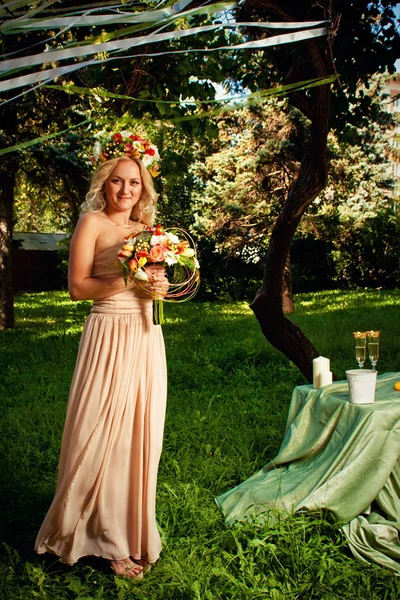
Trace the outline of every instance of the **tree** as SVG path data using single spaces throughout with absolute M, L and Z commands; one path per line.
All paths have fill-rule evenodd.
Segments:
M 308 122 L 297 109 L 288 109 L 287 101 L 274 99 L 217 118 L 219 137 L 211 144 L 199 145 L 192 169 L 196 177 L 194 210 L 196 215 L 194 226 L 201 250 L 207 289 L 214 297 L 248 298 L 255 294 L 253 277 L 262 278 L 259 266 L 264 259 L 272 226 L 286 196 L 289 185 L 297 174 L 301 151 L 308 134 Z M 330 287 L 334 280 L 340 285 L 351 285 L 350 276 L 359 284 L 387 285 L 398 271 L 392 269 L 385 275 L 387 259 L 380 266 L 372 259 L 379 254 L 366 251 L 360 254 L 358 246 L 350 243 L 353 237 L 363 238 L 364 245 L 368 237 L 363 232 L 367 218 L 388 214 L 393 207 L 393 182 L 390 171 L 390 162 L 393 116 L 384 109 L 386 100 L 381 94 L 388 77 L 373 77 L 367 88 L 359 90 L 371 98 L 375 116 L 367 125 L 348 125 L 345 136 L 330 132 L 328 138 L 328 179 L 326 187 L 311 204 L 296 233 L 294 253 L 294 284 L 301 291 Z M 369 219 L 368 224 L 376 223 L 382 236 L 381 220 Z M 391 260 L 395 260 L 392 243 Z
M 280 211 L 291 183 L 297 175 L 301 148 L 307 133 L 307 122 L 297 109 L 287 110 L 287 100 L 272 99 L 267 102 L 249 107 L 225 116 L 217 117 L 219 136 L 207 153 L 201 152 L 193 168 L 198 183 L 194 206 L 197 216 L 195 227 L 198 235 L 215 241 L 217 249 L 229 259 L 235 259 L 240 265 L 243 280 L 250 273 L 252 265 L 260 263 L 263 259 L 268 246 L 271 229 Z M 288 313 L 293 311 L 290 269 L 289 261 L 283 283 L 282 297 L 284 312 Z
M 393 73 L 396 56 L 395 48 L 399 38 L 392 9 L 395 1 L 349 3 L 339 0 L 334 4 L 337 14 L 332 14 L 332 3 L 273 1 L 248 0 L 239 10 L 238 17 L 245 22 L 269 18 L 273 21 L 288 21 L 331 18 L 334 26 L 327 43 L 307 40 L 295 50 L 279 48 L 279 53 L 271 52 L 268 62 L 274 67 L 262 71 L 258 69 L 263 56 L 256 56 L 258 73 L 247 64 L 246 72 L 242 67 L 241 84 L 253 88 L 265 84 L 265 74 L 281 81 L 304 80 L 311 77 L 325 77 L 339 70 L 343 86 L 332 96 L 329 86 L 320 86 L 306 93 L 294 93 L 288 100 L 310 120 L 309 140 L 305 146 L 298 174 L 288 192 L 286 200 L 272 230 L 266 259 L 262 286 L 257 293 L 251 306 L 267 339 L 297 365 L 308 380 L 312 381 L 312 359 L 318 355 L 317 350 L 296 324 L 286 318 L 283 313 L 281 295 L 283 275 L 290 246 L 298 226 L 307 208 L 323 189 L 327 178 L 327 143 L 331 120 L 346 131 L 347 121 L 368 120 L 369 97 L 357 96 L 357 83 L 366 81 L 371 74 L 388 69 Z M 336 33 L 335 59 L 333 59 L 333 41 Z
M 16 198 L 14 208 L 14 220 L 19 230 L 44 232 L 63 231 L 72 231 L 77 223 L 80 212 L 80 206 L 88 189 L 90 166 L 89 158 L 92 150 L 93 140 L 87 136 L 70 131 L 62 140 L 49 141 L 33 148 L 21 157 L 16 185 Z

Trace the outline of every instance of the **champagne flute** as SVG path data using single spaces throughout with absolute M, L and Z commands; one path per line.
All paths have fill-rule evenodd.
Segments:
M 376 370 L 376 365 L 379 358 L 379 349 L 380 335 L 380 331 L 368 331 L 368 352 L 369 358 L 371 362 L 373 370 Z
M 355 353 L 357 362 L 360 369 L 363 367 L 366 358 L 367 344 L 367 332 L 362 332 L 358 331 L 353 333 L 355 344 Z

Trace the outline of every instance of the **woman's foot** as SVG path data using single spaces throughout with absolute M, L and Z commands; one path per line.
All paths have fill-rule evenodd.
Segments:
M 139 565 L 142 566 L 143 570 L 143 573 L 149 572 L 151 570 L 153 563 L 149 563 L 148 561 L 148 557 L 146 554 L 139 559 L 133 559 L 134 562 Z
M 116 575 L 123 577 L 126 577 L 139 580 L 143 578 L 143 566 L 134 562 L 128 557 L 122 560 L 110 561 L 111 567 Z

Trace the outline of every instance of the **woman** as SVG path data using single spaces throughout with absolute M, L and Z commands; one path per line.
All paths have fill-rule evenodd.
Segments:
M 37 537 L 35 548 L 38 553 L 51 552 L 70 565 L 84 555 L 97 555 L 109 560 L 115 573 L 134 578 L 142 578 L 144 565 L 155 563 L 162 548 L 155 520 L 155 500 L 157 471 L 161 451 L 166 400 L 166 363 L 161 327 L 153 325 L 151 291 L 167 291 L 168 285 L 162 266 L 149 265 L 149 296 L 133 287 L 127 288 L 117 264 L 117 250 L 126 235 L 153 223 L 156 196 L 151 177 L 140 160 L 123 157 L 104 162 L 93 178 L 81 216 L 71 241 L 68 283 L 72 300 L 95 300 L 83 332 L 69 398 L 60 458 L 58 482 L 55 497 Z

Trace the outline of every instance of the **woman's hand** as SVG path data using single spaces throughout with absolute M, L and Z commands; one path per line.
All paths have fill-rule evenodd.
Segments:
M 165 269 L 164 265 L 155 263 L 147 264 L 144 269 L 149 279 L 148 284 L 146 281 L 146 288 L 148 289 L 152 296 L 155 296 L 160 299 L 164 298 L 168 291 L 169 287 L 169 282 L 165 274 Z
M 161 264 L 151 263 L 142 268 L 149 280 L 137 280 L 131 281 L 129 287 L 135 290 L 136 295 L 143 298 L 163 299 L 167 293 L 169 288 L 169 282 L 165 275 L 165 267 Z

